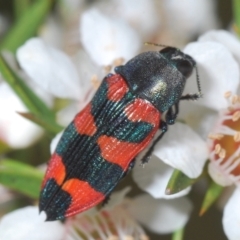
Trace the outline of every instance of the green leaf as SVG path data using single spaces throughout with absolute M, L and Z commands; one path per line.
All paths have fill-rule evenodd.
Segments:
M 184 228 L 180 229 L 179 229 L 175 231 L 172 235 L 172 240 L 183 240 L 184 234 Z
M 213 181 L 211 181 L 211 183 L 205 195 L 201 209 L 199 215 L 202 216 L 212 205 L 219 197 L 221 194 L 224 188 Z
M 237 32 L 238 37 L 240 37 L 240 0 L 233 0 L 232 3 L 233 3 L 232 6 L 233 13 L 234 19 L 234 26 L 233 24 L 236 34 Z
M 5 159 L 0 161 L 0 183 L 9 188 L 13 190 L 17 191 L 30 197 L 38 200 L 42 180 L 44 175 L 44 173 L 37 169 L 29 165 L 13 160 L 7 159 Z
M 196 182 L 197 179 L 192 179 L 185 175 L 185 174 L 178 170 L 174 170 L 174 171 L 168 183 L 166 190 L 166 194 L 170 195 L 173 194 L 177 193 L 192 185 L 192 184 Z
M 36 0 L 29 8 L 24 11 L 24 12 L 10 29 L 10 30 L 7 34 L 3 40 L 0 45 L 1 50 L 5 49 L 10 51 L 15 52 L 19 46 L 20 46 L 28 39 L 34 36 L 36 33 L 39 27 L 48 14 L 54 1 L 52 0 Z
M 18 20 L 25 12 L 28 8 L 31 3 L 31 0 L 14 0 L 14 8 L 15 16 L 15 20 Z
M 31 113 L 25 113 L 19 112 L 17 113 L 24 117 L 28 119 L 42 127 L 47 131 L 54 134 L 55 135 L 64 129 L 62 127 L 58 125 L 57 125 L 55 121 L 52 121 L 48 119 L 44 119 L 43 117 L 38 117 L 38 116 Z
M 2 56 L 0 54 L 0 72 L 2 75 L 4 79 L 11 87 L 22 101 L 31 113 L 32 113 L 39 116 L 43 116 L 48 119 L 54 120 L 55 118 L 54 114 L 38 96 L 29 88 L 21 78 L 17 76 L 9 66 Z
M 11 149 L 6 143 L 1 140 L 0 141 L 0 155 L 7 152 L 11 150 Z

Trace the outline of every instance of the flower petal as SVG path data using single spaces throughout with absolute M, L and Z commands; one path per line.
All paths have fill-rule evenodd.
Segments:
M 0 85 L 0 103 L 1 101 L 0 108 L 0 139 L 11 147 L 14 148 L 24 148 L 34 143 L 43 133 L 42 129 L 35 124 L 19 115 L 17 112 L 26 112 L 28 111 L 21 101 L 9 86 L 3 81 Z
M 191 178 L 197 178 L 201 173 L 208 155 L 208 151 L 206 143 L 189 127 L 185 124 L 177 122 L 172 126 L 169 127 L 169 129 L 162 139 L 157 145 L 154 150 L 154 154 L 167 164 L 181 171 Z
M 229 51 L 222 44 L 215 42 L 195 42 L 187 45 L 184 51 L 195 59 L 197 63 L 202 90 L 203 98 L 197 101 L 197 104 L 200 104 L 206 106 L 215 110 L 219 110 L 223 108 L 227 108 L 227 102 L 224 96 L 225 92 L 230 91 L 233 93 L 236 93 L 239 83 L 239 68 L 237 63 Z M 184 93 L 196 92 L 196 75 L 192 74 L 191 78 L 187 80 L 187 82 Z
M 109 200 L 105 206 L 104 206 L 102 210 L 107 210 L 109 211 L 116 206 L 121 204 L 126 196 L 131 190 L 131 187 L 129 186 L 127 187 L 126 187 L 119 191 L 112 193 Z
M 146 194 L 134 198 L 132 202 L 129 202 L 128 210 L 133 216 L 135 218 L 149 229 L 157 233 L 163 234 L 170 233 L 185 226 L 189 218 L 190 213 L 192 208 L 191 202 L 186 198 L 173 199 L 169 200 L 159 199 L 155 199 L 148 195 Z
M 127 25 L 123 20 L 115 18 L 111 18 L 106 16 L 99 12 L 96 8 L 92 8 L 92 9 L 85 11 L 81 17 L 81 26 L 80 30 L 81 36 L 81 40 L 84 47 L 88 53 L 95 62 L 100 65 L 108 65 L 118 58 L 123 58 L 128 60 L 136 54 L 140 47 L 141 41 L 136 32 Z
M 159 29 L 160 21 L 160 16 L 156 2 L 157 1 L 151 0 L 130 0 L 132 1 L 124 0 L 119 1 L 117 0 L 111 0 L 106 2 L 101 2 L 97 5 L 101 8 L 99 9 L 110 16 L 114 16 L 125 20 L 129 25 L 135 29 L 144 37 L 148 36 L 148 40 L 152 38 L 148 35 L 156 34 Z
M 213 161 L 208 164 L 208 170 L 209 174 L 214 181 L 218 184 L 225 187 L 228 186 L 232 185 L 233 184 L 233 180 L 232 182 L 229 177 L 224 174 L 220 171 L 219 167 L 215 166 Z
M 240 206 L 239 202 L 240 196 L 240 190 L 237 188 L 232 195 L 224 209 L 223 216 L 223 225 L 224 231 L 228 238 L 228 240 L 239 240 L 240 238 L 240 224 L 239 226 L 240 220 Z
M 205 0 L 198 1 L 186 0 L 182 1 L 174 0 L 164 0 L 163 5 L 165 12 L 167 23 L 167 27 L 173 32 L 175 36 L 178 36 L 178 42 L 180 38 L 181 39 L 189 39 L 197 35 L 202 32 L 204 32 L 209 29 L 216 28 L 217 24 L 215 9 L 215 4 L 213 1 Z
M 53 154 L 57 146 L 57 145 L 61 138 L 63 134 L 64 130 L 60 132 L 52 139 L 50 146 L 50 150 L 51 154 Z
M 74 118 L 79 111 L 80 110 L 85 106 L 85 104 L 81 104 L 82 102 L 73 101 L 66 107 L 57 112 L 57 121 L 60 125 L 65 126 L 67 126 Z
M 90 57 L 85 51 L 81 50 L 82 51 L 79 51 L 74 55 L 73 60 L 81 80 L 81 88 L 82 90 L 85 94 L 84 99 L 83 99 L 85 104 L 90 100 L 93 95 L 100 84 L 102 80 L 109 72 L 107 72 L 104 68 L 99 66 L 93 62 L 93 61 Z
M 60 48 L 63 46 L 64 38 L 63 29 L 61 25 L 61 23 L 58 18 L 54 17 L 54 15 L 50 15 L 44 24 L 40 29 L 38 35 L 47 43 L 58 48 Z
M 136 164 L 136 165 L 133 170 L 133 178 L 137 185 L 143 190 L 149 193 L 152 197 L 157 198 L 161 198 L 168 199 L 177 198 L 185 195 L 189 192 L 191 188 L 189 187 L 178 193 L 177 194 L 167 195 L 165 193 L 166 188 L 169 180 L 173 172 L 173 168 L 170 167 L 161 161 L 155 156 L 153 155 L 151 158 L 150 162 L 144 166 L 144 168 L 139 165 L 141 164 Z
M 82 93 L 80 84 L 77 72 L 70 60 L 66 55 L 58 50 L 51 47 L 44 43 L 41 39 L 37 38 L 32 38 L 26 42 L 23 46 L 18 49 L 17 53 L 17 57 L 21 67 L 22 67 L 31 78 L 36 83 L 47 91 L 58 97 L 65 98 L 77 99 L 81 99 L 84 97 Z
M 202 42 L 211 41 L 215 41 L 222 44 L 228 49 L 238 62 L 239 65 L 240 63 L 240 43 L 237 37 L 230 33 L 230 32 L 223 30 L 212 30 L 210 31 L 209 31 L 199 37 L 198 41 Z
M 201 136 L 202 139 L 207 140 L 209 133 L 212 129 L 218 117 L 217 111 L 214 110 L 198 104 L 194 101 L 181 101 L 180 104 L 180 111 L 178 117 L 179 120 L 181 120 L 189 126 L 197 133 Z
M 60 222 L 44 222 L 45 218 L 44 214 L 39 215 L 37 207 L 26 207 L 21 209 L 16 210 L 6 215 L 1 219 L 0 226 L 0 239 L 15 240 L 24 240 L 28 239 L 41 240 L 62 240 L 62 236 L 64 235 L 65 230 L 63 226 Z

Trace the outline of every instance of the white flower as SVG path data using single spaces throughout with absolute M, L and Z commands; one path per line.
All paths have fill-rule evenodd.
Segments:
M 47 19 L 44 25 L 40 28 L 39 35 L 44 41 L 53 46 L 59 48 L 64 46 L 64 33 L 62 28 L 63 28 L 58 18 L 54 17 L 54 15 L 50 15 Z
M 231 53 L 234 57 L 236 61 L 237 59 L 238 64 L 240 64 L 240 57 L 239 52 L 240 50 L 239 39 L 233 35 L 228 32 L 224 30 L 213 30 L 209 31 L 199 37 L 198 41 L 209 41 L 218 42 L 225 46 Z
M 1 101 L 0 108 L 1 113 L 0 116 L 0 139 L 9 146 L 13 148 L 23 148 L 28 146 L 35 142 L 41 136 L 42 132 L 41 128 L 35 124 L 19 115 L 17 112 L 28 112 L 27 108 L 26 108 L 22 102 L 9 86 L 3 81 L 0 85 L 0 103 Z
M 190 190 L 190 188 L 185 189 L 182 191 L 178 193 L 171 195 L 167 195 L 166 192 L 166 187 L 169 180 L 172 174 L 174 169 L 169 166 L 161 161 L 154 155 L 151 158 L 149 163 L 144 166 L 144 168 L 141 166 L 139 160 L 136 164 L 136 165 L 133 170 L 133 178 L 137 185 L 143 190 L 147 192 L 152 196 L 155 198 L 160 198 L 169 199 L 173 198 L 180 197 L 187 194 Z
M 213 1 L 203 0 L 192 1 L 190 0 L 184 0 L 180 2 L 176 0 L 164 0 L 163 3 L 163 7 L 166 12 L 166 25 L 178 40 L 184 39 L 188 40 L 206 31 L 217 27 L 217 22 L 215 10 L 215 4 Z
M 158 32 L 161 25 L 161 17 L 159 11 L 160 9 L 156 1 L 152 0 L 130 0 L 132 1 L 124 0 L 119 1 L 117 0 L 112 0 L 105 2 L 98 2 L 95 6 L 102 12 L 106 15 L 119 18 L 124 20 L 142 36 L 142 37 L 148 41 L 152 38 L 152 36 L 156 34 L 156 30 Z
M 186 198 L 173 199 L 169 200 L 161 199 L 153 199 L 150 195 L 144 194 L 143 195 L 135 197 L 129 205 L 128 208 L 129 211 L 136 219 L 150 230 L 156 233 L 165 234 L 173 232 L 184 227 L 187 222 L 189 218 L 190 213 L 192 209 L 192 205 L 190 201 Z
M 169 130 L 156 147 L 153 154 L 169 165 L 182 171 L 191 178 L 197 178 L 201 173 L 204 163 L 209 155 L 206 140 L 206 133 L 210 131 L 213 120 L 217 115 L 220 108 L 227 107 L 222 95 L 227 91 L 235 92 L 239 84 L 239 66 L 226 47 L 219 43 L 207 41 L 200 41 L 195 43 L 190 44 L 186 47 L 185 52 L 192 56 L 198 62 L 198 70 L 201 81 L 204 98 L 195 103 L 185 102 L 181 103 L 180 114 L 182 107 L 184 113 L 179 116 L 187 124 L 177 123 L 173 126 L 169 126 Z M 105 40 L 96 45 L 92 46 L 86 39 L 92 39 L 95 35 L 86 31 L 97 18 L 99 22 L 103 21 L 103 28 L 106 28 L 106 33 L 111 35 L 109 30 L 116 21 L 109 22 L 109 18 L 103 16 L 95 9 L 90 9 L 83 15 L 82 22 L 82 39 L 85 43 L 92 58 L 99 64 L 108 64 L 118 57 L 123 57 L 129 47 L 131 41 L 122 45 L 115 45 L 117 51 L 110 50 L 109 55 L 104 51 L 100 51 L 103 43 L 106 44 Z M 155 161 L 148 169 L 142 174 L 136 172 L 140 169 L 135 166 L 134 173 L 134 178 L 139 186 L 156 198 L 173 198 L 182 196 L 188 193 L 189 188 L 174 196 L 168 197 L 164 193 L 167 180 L 173 170 L 169 167 L 164 167 L 160 160 L 153 157 Z M 197 92 L 196 81 L 196 76 L 194 73 L 193 76 L 187 80 L 186 92 L 190 93 Z M 56 78 L 61 80 L 65 85 L 64 93 L 62 93 L 63 89 L 59 88 L 58 96 L 65 96 L 68 91 L 67 72 Z M 49 84 L 54 86 L 55 82 L 53 77 L 57 69 L 53 64 L 54 72 L 50 71 L 46 72 L 46 78 L 45 87 Z M 38 68 L 37 60 L 30 69 L 24 67 L 29 74 L 33 70 L 32 78 L 41 74 L 41 69 L 45 67 Z M 43 57 L 41 63 L 45 63 L 44 58 L 48 57 L 49 64 L 56 59 L 56 63 L 61 60 L 63 54 L 53 54 L 49 58 L 47 54 L 42 55 Z M 193 123 L 189 113 L 189 108 L 196 112 L 198 107 L 202 113 L 197 122 Z M 190 207 L 188 208 L 182 222 L 181 227 L 187 222 Z M 58 65 L 62 67 L 60 72 L 64 72 L 66 67 L 71 65 L 70 60 L 67 64 Z M 167 223 L 162 231 L 169 232 L 177 230 L 168 228 Z M 80 88 L 77 80 L 72 83 L 71 87 Z M 158 199 L 152 200 L 154 205 L 154 201 L 159 203 L 167 200 Z M 159 173 L 160 167 L 165 178 L 162 179 Z M 86 92 L 84 90 L 80 99 L 84 99 Z M 151 223 L 152 231 L 155 225 L 146 217 Z M 118 42 L 122 38 L 117 37 L 114 41 Z M 178 198 L 180 208 L 181 202 L 183 198 Z M 90 19 L 89 15 L 97 17 Z M 83 84 L 87 79 L 81 79 Z M 49 49 L 49 47 L 41 45 L 44 48 Z M 175 200 L 168 200 L 170 202 L 174 203 Z M 204 119 L 209 119 L 203 124 Z M 84 23 L 87 27 L 84 31 Z M 207 116 L 211 112 L 211 118 Z M 83 35 L 87 36 L 85 41 Z M 27 65 L 22 62 L 22 66 Z M 75 68 L 71 67 L 67 71 Z M 157 216 L 155 219 L 161 220 Z M 54 52 L 51 48 L 50 53 Z M 130 58 L 131 54 L 126 57 Z M 78 72 L 75 76 L 79 76 Z M 231 81 L 227 80 L 231 77 Z M 48 83 L 51 79 L 52 83 Z M 181 226 L 177 224 L 173 226 Z M 43 52 L 48 52 L 43 49 Z M 162 185 L 157 185 L 161 182 Z M 142 223 L 142 218 L 139 218 Z
M 77 72 L 70 59 L 64 54 L 56 49 L 53 48 L 44 43 L 41 39 L 37 38 L 32 38 L 19 48 L 17 52 L 17 58 L 20 65 L 36 84 L 39 85 L 47 91 L 58 97 L 78 99 L 83 98 L 81 87 Z
M 71 240 L 75 239 L 77 240 L 86 239 L 90 240 L 97 239 L 105 240 L 114 239 L 126 239 L 145 240 L 149 239 L 139 223 L 141 223 L 151 231 L 164 234 L 172 232 L 183 227 L 188 220 L 192 205 L 187 199 L 181 198 L 177 203 L 175 199 L 170 201 L 162 200 L 157 200 L 148 195 L 144 194 L 131 199 L 125 197 L 131 188 L 126 188 L 118 192 L 112 194 L 109 203 L 99 210 L 93 208 L 72 218 L 67 219 L 64 225 L 58 221 L 52 222 L 43 222 L 46 217 L 42 212 L 39 216 L 37 207 L 27 207 L 16 210 L 4 216 L 0 221 L 0 239 L 7 240 L 21 240 L 25 239 L 44 240 Z
M 111 195 L 110 204 L 108 204 L 99 211 L 94 208 L 90 210 L 78 215 L 73 219 L 69 219 L 69 224 L 71 224 L 70 233 L 71 231 L 72 236 L 77 236 L 79 231 L 84 238 L 85 239 L 100 239 L 105 240 L 114 239 L 126 239 L 147 240 L 148 238 L 146 234 L 142 228 L 137 222 L 135 216 L 131 214 L 130 210 L 133 206 L 129 203 L 132 200 L 125 200 L 123 199 L 125 195 L 130 189 L 124 189 Z M 154 206 L 155 211 L 160 206 Z M 141 212 L 141 209 L 138 210 Z
M 240 55 L 236 49 L 240 49 L 240 44 L 233 35 L 225 31 L 211 31 L 199 38 L 199 42 L 195 43 L 196 47 L 194 51 L 193 46 L 187 47 L 186 51 L 194 57 L 197 61 L 200 60 L 199 73 L 202 80 L 201 73 L 203 70 L 203 84 L 208 87 L 203 91 L 205 100 L 196 104 L 212 108 L 211 113 L 213 117 L 215 110 L 215 121 L 211 120 L 205 123 L 205 127 L 210 134 L 208 144 L 210 152 L 209 156 L 210 160 L 208 167 L 209 173 L 213 180 L 224 187 L 234 183 L 237 187 L 234 193 L 229 200 L 224 208 L 223 223 L 224 230 L 229 240 L 235 240 L 239 239 L 240 233 L 239 228 L 236 224 L 239 220 L 239 209 L 236 207 L 239 200 L 239 181 L 240 177 L 239 172 L 239 115 L 240 97 L 236 95 L 239 88 L 239 63 Z M 210 47 L 204 51 L 198 46 L 203 44 Z M 206 55 L 206 59 L 204 61 L 204 55 Z M 205 113 L 209 113 L 209 108 Z
M 159 142 L 154 151 L 154 155 L 155 155 L 159 158 L 165 163 L 171 166 L 180 170 L 184 173 L 191 178 L 197 178 L 201 173 L 208 155 L 208 150 L 203 140 L 190 128 L 185 124 L 180 123 L 176 123 L 173 127 L 169 127 L 169 130 L 165 137 L 164 142 Z
M 224 209 L 223 216 L 223 227 L 226 234 L 229 240 L 236 240 L 240 239 L 239 223 L 240 221 L 240 204 L 239 206 L 240 192 L 238 188 L 237 188 L 227 203 Z
M 44 131 L 37 125 L 21 116 L 19 113 L 24 113 L 29 111 L 21 100 L 6 82 L 0 80 L 0 136 L 0 141 L 6 144 L 12 148 L 24 148 L 29 146 L 38 140 Z M 44 91 L 36 87 L 26 76 L 23 72 L 19 70 L 15 61 L 10 53 L 5 53 L 4 56 L 11 68 L 18 73 L 18 75 L 24 79 L 24 83 L 41 99 L 49 106 L 53 105 L 51 96 Z
M 83 53 L 79 52 L 78 64 L 82 63 L 82 67 L 79 71 L 67 55 L 43 42 L 40 38 L 32 38 L 17 50 L 17 58 L 21 66 L 35 84 L 39 85 L 39 88 L 44 89 L 54 96 L 76 100 L 62 113 L 59 113 L 59 122 L 65 125 L 69 123 L 77 112 L 84 106 L 94 91 L 93 85 L 90 78 L 94 76 L 94 69 L 101 76 L 99 68 L 91 63 L 90 59 Z M 69 111 L 69 108 L 74 110 Z
M 232 93 L 236 93 L 238 87 L 239 81 L 239 67 L 237 63 L 234 58 L 225 46 L 220 43 L 216 42 L 208 41 L 201 41 L 188 44 L 184 50 L 188 54 L 194 58 L 197 62 L 198 69 L 201 81 L 202 90 L 204 97 L 198 101 L 196 103 L 215 110 L 219 110 L 227 107 L 227 103 L 223 97 L 226 91 L 231 91 Z M 188 81 L 184 93 L 192 91 L 196 88 L 196 77 L 194 73 Z
M 5 240 L 24 240 L 28 239 L 41 240 L 62 240 L 63 235 L 66 230 L 63 225 L 59 222 L 44 222 L 45 218 L 44 214 L 39 215 L 38 208 L 36 207 L 26 207 L 21 209 L 16 210 L 6 215 L 1 219 L 0 224 L 0 239 Z M 65 238 L 69 240 L 72 240 L 72 238 Z
M 234 183 L 239 186 L 239 147 L 239 140 L 240 98 L 236 95 L 239 85 L 239 63 L 235 60 L 240 58 L 239 52 L 233 56 L 228 49 L 231 48 L 231 43 L 238 44 L 237 49 L 240 47 L 240 43 L 235 41 L 235 37 L 228 33 L 222 32 L 205 33 L 205 37 L 201 37 L 200 41 L 188 44 L 184 51 L 196 60 L 203 94 L 203 99 L 193 102 L 181 101 L 179 119 L 188 124 L 177 123 L 169 128 L 166 134 L 156 146 L 153 154 L 169 165 L 180 170 L 191 178 L 197 178 L 201 172 L 206 159 L 210 157 L 209 173 L 216 182 L 224 186 Z M 165 190 L 171 170 L 159 162 L 154 156 L 145 168 L 140 172 L 139 167 L 135 167 L 133 177 L 140 188 L 146 191 L 156 198 L 166 198 Z M 196 79 L 196 74 L 193 74 L 187 81 L 185 90 L 185 94 L 197 92 Z M 223 219 L 224 229 L 230 240 L 234 240 L 239 238 L 230 237 L 229 231 L 230 222 L 225 219 L 229 210 L 224 210 L 225 213 Z M 231 204 L 237 200 L 233 200 L 226 204 L 226 209 L 232 209 Z M 212 141 L 207 141 L 207 135 L 211 132 Z M 173 197 L 178 197 L 184 194 L 183 190 L 182 192 L 173 195 Z M 238 234 L 240 228 L 236 228 L 234 234 Z M 233 213 L 232 220 L 238 221 Z M 237 193 L 232 196 L 232 199 L 236 198 Z M 223 96 L 228 95 L 229 101 Z M 229 42 L 226 46 L 221 43 Z M 189 126 L 195 130 L 190 130 Z M 146 174 L 142 171 L 146 169 Z M 218 117 L 218 123 L 215 124 Z
M 140 39 L 138 35 L 127 23 L 122 20 L 118 18 L 104 16 L 100 11 L 95 8 L 86 11 L 82 14 L 80 22 L 80 33 L 81 41 L 85 49 L 94 61 L 99 65 L 108 65 L 113 63 L 113 61 L 121 57 L 126 60 L 130 59 L 137 53 L 140 48 L 141 44 Z M 97 42 L 92 40 L 97 38 Z

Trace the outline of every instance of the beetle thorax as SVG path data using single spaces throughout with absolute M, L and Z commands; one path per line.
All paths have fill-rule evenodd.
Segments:
M 137 56 L 128 62 L 123 66 L 116 67 L 115 71 L 124 77 L 128 84 L 132 92 L 139 97 L 147 100 L 151 102 L 160 112 L 164 112 L 177 102 L 178 102 L 182 94 L 186 81 L 186 77 L 178 70 L 177 66 L 168 59 L 160 52 L 146 52 Z

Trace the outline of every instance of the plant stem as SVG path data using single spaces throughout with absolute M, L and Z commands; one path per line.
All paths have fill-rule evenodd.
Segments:
M 233 9 L 234 23 L 234 27 L 235 31 L 240 38 L 240 0 L 233 0 L 232 3 Z

